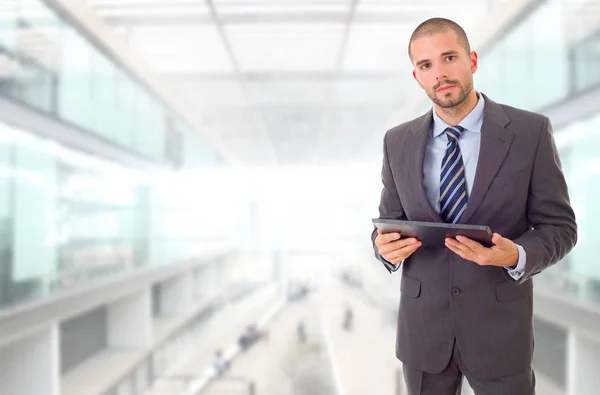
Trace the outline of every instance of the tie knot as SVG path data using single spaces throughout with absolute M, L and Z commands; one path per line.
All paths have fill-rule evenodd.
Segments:
M 458 141 L 459 138 L 464 131 L 464 128 L 461 126 L 457 126 L 453 127 L 449 127 L 445 129 L 445 132 L 449 139 L 453 139 L 448 141 Z

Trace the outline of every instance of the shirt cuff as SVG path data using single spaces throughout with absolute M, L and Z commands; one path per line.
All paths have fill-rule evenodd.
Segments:
M 506 267 L 505 268 L 508 272 L 508 273 L 513 279 L 518 280 L 523 276 L 525 272 L 526 262 L 526 253 L 524 249 L 521 245 L 516 245 L 518 249 L 518 255 L 519 253 L 518 261 L 516 266 Z
M 397 271 L 400 267 L 402 265 L 403 261 L 396 265 L 393 264 L 385 259 L 386 258 L 381 257 L 381 259 L 385 266 L 392 272 L 393 272 Z

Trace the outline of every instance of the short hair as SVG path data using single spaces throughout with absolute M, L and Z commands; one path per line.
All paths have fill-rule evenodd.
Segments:
M 421 23 L 413 32 L 409 41 L 408 48 L 408 53 L 411 60 L 412 60 L 411 47 L 412 42 L 417 39 L 426 36 L 431 36 L 441 32 L 454 31 L 458 38 L 459 43 L 464 47 L 469 55 L 471 51 L 469 41 L 465 32 L 461 26 L 452 20 L 436 17 L 427 20 Z

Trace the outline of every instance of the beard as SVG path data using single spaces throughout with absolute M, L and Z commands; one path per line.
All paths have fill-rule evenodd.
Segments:
M 473 89 L 473 83 L 472 78 L 465 87 L 463 86 L 460 81 L 456 80 L 447 80 L 441 81 L 433 87 L 431 92 L 427 92 L 430 99 L 437 105 L 442 108 L 449 109 L 455 108 L 460 106 L 466 99 L 469 95 Z M 443 98 L 436 97 L 436 91 L 443 85 L 454 85 L 459 89 L 458 97 L 452 99 L 452 93 L 442 93 Z

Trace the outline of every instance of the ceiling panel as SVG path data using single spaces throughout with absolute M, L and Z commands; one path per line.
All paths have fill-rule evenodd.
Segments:
M 316 150 L 318 139 L 321 132 L 324 110 L 320 107 L 305 107 L 291 106 L 289 107 L 270 107 L 262 109 L 261 116 L 263 120 L 272 145 L 277 153 L 278 162 L 282 164 L 310 162 L 313 157 Z
M 262 164 L 277 159 L 281 164 L 302 163 L 322 164 L 354 161 L 381 154 L 381 138 L 395 111 L 411 102 L 404 92 L 414 84 L 407 52 L 407 44 L 411 33 L 419 23 L 433 16 L 447 17 L 460 23 L 469 35 L 476 34 L 477 23 L 484 22 L 491 6 L 507 0 L 455 0 L 450 6 L 447 0 L 231 0 L 87 0 L 122 37 L 129 38 L 131 46 L 181 95 L 181 99 L 194 109 L 201 125 L 243 161 Z
M 350 5 L 352 0 L 324 0 L 320 1 L 310 0 L 259 0 L 261 1 L 253 0 L 212 0 L 216 6 L 238 5 L 253 6 L 261 6 L 265 5 L 274 6 L 286 6 L 290 4 L 293 5 L 299 5 L 314 6 L 318 4 L 321 4 L 325 6 L 345 4 L 346 5 Z
M 340 23 L 325 24 L 299 23 L 292 24 L 245 24 L 225 26 L 225 30 L 242 72 L 271 71 L 329 71 L 335 69 L 337 56 L 341 43 L 344 25 Z
M 227 108 L 209 107 L 198 107 L 201 114 L 203 128 L 214 135 L 231 151 L 233 155 L 249 163 L 256 163 L 275 162 L 276 158 L 270 141 L 266 132 L 261 112 L 255 109 L 251 109 L 245 106 L 232 106 Z
M 153 16 L 158 15 L 165 16 L 188 15 L 210 15 L 210 10 L 206 2 L 195 0 L 173 0 L 169 1 L 161 0 L 88 0 L 88 2 L 101 16 L 106 17 L 120 16 L 142 18 L 148 16 Z
M 357 105 L 361 104 L 366 106 L 373 105 L 400 105 L 405 98 L 403 87 L 415 83 L 411 75 L 407 70 L 395 77 L 390 77 L 355 79 L 340 80 L 335 84 L 334 93 L 335 94 L 333 102 L 337 105 Z M 399 67 L 396 71 L 401 71 Z
M 265 106 L 272 105 L 276 106 L 287 105 L 327 105 L 331 104 L 334 83 L 331 81 L 307 80 L 273 80 L 246 82 L 245 84 L 247 89 L 249 102 L 256 106 Z
M 130 29 L 130 42 L 133 48 L 157 71 L 163 73 L 202 71 L 206 72 L 225 71 L 232 71 L 233 68 L 215 24 L 199 26 L 139 26 Z
M 175 89 L 188 97 L 191 102 L 196 106 L 200 112 L 206 107 L 243 106 L 247 104 L 246 96 L 239 81 L 235 80 L 215 81 L 200 81 L 188 80 L 174 76 L 165 76 L 164 79 L 168 83 Z
M 254 2 L 236 2 L 214 1 L 215 7 L 221 16 L 233 13 L 268 14 L 286 14 L 295 13 L 318 12 L 329 12 L 340 13 L 349 11 L 350 4 L 350 0 L 343 0 L 338 2 L 323 2 L 319 3 L 311 2 L 292 2 L 288 1 L 282 2 L 264 2 L 260 3 Z
M 314 157 L 314 164 L 349 163 L 355 163 L 361 156 L 365 146 L 377 135 L 384 133 L 383 125 L 391 110 L 390 106 L 377 106 L 375 107 L 363 105 L 359 106 L 347 106 L 331 108 L 324 114 L 322 126 L 322 133 L 319 137 Z
M 407 60 L 406 49 L 406 45 L 414 27 L 390 24 L 385 25 L 371 23 L 373 24 L 355 24 L 351 27 L 345 56 L 342 67 L 343 71 L 367 71 L 380 70 L 384 71 L 397 70 L 411 65 Z
M 256 136 L 256 134 L 265 133 L 264 123 L 261 117 L 260 111 L 243 106 L 232 106 L 224 109 L 216 107 L 212 107 L 202 109 L 202 123 L 204 127 L 213 130 L 218 131 L 219 135 L 225 139 L 236 138 L 246 136 Z

